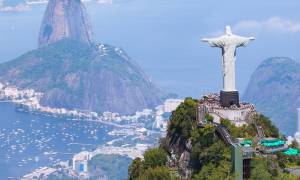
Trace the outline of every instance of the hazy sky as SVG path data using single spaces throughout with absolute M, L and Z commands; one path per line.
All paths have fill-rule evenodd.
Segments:
M 218 91 L 222 88 L 221 65 L 221 51 L 210 47 L 199 40 L 204 37 L 211 37 L 222 33 L 225 25 L 231 25 L 234 32 L 240 35 L 255 36 L 256 40 L 247 47 L 238 49 L 237 66 L 237 85 L 239 90 L 243 91 L 246 87 L 251 74 L 263 59 L 273 56 L 289 56 L 300 62 L 300 17 L 299 12 L 300 0 L 230 0 L 224 1 L 214 0 L 132 0 L 127 2 L 110 5 L 95 5 L 95 3 L 86 3 L 88 12 L 91 16 L 95 37 L 98 42 L 106 43 L 124 48 L 131 57 L 141 65 L 154 81 L 167 91 L 171 91 L 183 96 L 192 96 L 197 97 L 206 92 Z M 45 6 L 34 6 L 31 12 L 19 13 L 0 13 L 0 61 L 10 60 L 36 47 L 39 27 Z

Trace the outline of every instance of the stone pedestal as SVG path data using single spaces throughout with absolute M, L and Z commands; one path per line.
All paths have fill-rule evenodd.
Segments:
M 220 94 L 220 103 L 222 107 L 229 107 L 233 105 L 237 105 L 235 106 L 240 107 L 239 100 L 239 95 L 238 91 L 221 91 Z

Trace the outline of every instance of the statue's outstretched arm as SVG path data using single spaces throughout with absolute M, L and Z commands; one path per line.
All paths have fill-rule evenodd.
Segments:
M 253 37 L 245 37 L 237 36 L 236 39 L 237 47 L 244 46 L 245 46 L 251 41 L 255 40 L 255 38 Z
M 215 38 L 207 39 L 209 38 L 205 38 L 201 40 L 204 42 L 208 42 L 212 47 L 223 47 L 224 45 L 224 43 L 222 39 L 220 38 Z

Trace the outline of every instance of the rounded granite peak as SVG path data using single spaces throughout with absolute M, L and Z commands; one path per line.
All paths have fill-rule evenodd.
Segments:
M 92 30 L 89 18 L 87 14 L 84 6 L 80 0 L 49 0 L 40 29 L 39 38 L 38 42 L 40 47 L 42 47 L 54 43 L 65 38 L 77 40 L 91 45 L 92 39 Z
M 291 62 L 292 64 L 297 62 L 293 59 L 289 57 L 285 57 L 275 56 L 273 57 L 271 57 L 266 59 L 261 63 L 259 67 L 263 67 L 266 66 L 279 64 L 286 63 L 290 64 Z
M 243 100 L 250 102 L 256 105 L 257 109 L 264 114 L 272 118 L 274 122 L 284 133 L 289 134 L 296 131 L 296 126 L 294 126 L 296 119 L 296 110 L 300 104 L 300 64 L 299 62 L 288 57 L 270 57 L 263 61 L 254 72 L 251 77 L 247 87 L 244 94 Z

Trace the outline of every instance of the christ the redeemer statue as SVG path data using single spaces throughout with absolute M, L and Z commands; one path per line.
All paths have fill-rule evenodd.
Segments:
M 215 38 L 207 39 L 203 39 L 204 42 L 208 42 L 212 47 L 218 47 L 222 49 L 222 54 L 223 58 L 222 59 L 223 81 L 223 91 L 221 91 L 221 102 L 224 106 L 228 107 L 234 104 L 238 106 L 239 106 L 239 102 L 238 97 L 238 92 L 236 91 L 235 80 L 235 69 L 236 53 L 236 49 L 239 47 L 245 46 L 251 41 L 255 39 L 254 37 L 243 37 L 235 35 L 232 32 L 230 26 L 226 26 L 225 30 L 225 34 L 219 37 Z M 222 98 L 225 102 L 222 102 Z

